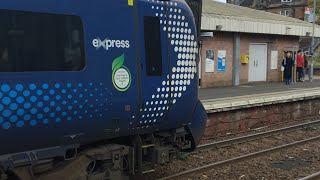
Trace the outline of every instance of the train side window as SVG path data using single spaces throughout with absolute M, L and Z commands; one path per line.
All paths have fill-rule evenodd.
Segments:
M 83 26 L 80 17 L 74 16 L 42 13 L 8 10 L 0 10 L 0 22 L 1 26 L 0 31 L 0 72 L 18 72 L 41 71 L 81 71 L 85 66 L 84 39 Z
M 145 16 L 144 19 L 144 28 L 145 48 L 145 56 L 147 69 L 146 70 L 148 76 L 161 76 L 162 74 L 162 54 L 161 41 L 160 20 L 158 17 L 153 17 Z

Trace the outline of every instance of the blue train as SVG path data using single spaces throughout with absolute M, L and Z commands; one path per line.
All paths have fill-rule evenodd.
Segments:
M 0 180 L 15 178 L 26 179 L 118 179 L 141 178 L 144 174 L 154 171 L 154 165 L 169 162 L 180 151 L 192 151 L 198 144 L 203 134 L 207 118 L 206 113 L 198 97 L 198 39 L 197 28 L 201 14 L 201 1 L 191 0 L 129 0 L 87 1 L 45 0 L 41 1 L 3 0 L 0 5 L 0 119 Z

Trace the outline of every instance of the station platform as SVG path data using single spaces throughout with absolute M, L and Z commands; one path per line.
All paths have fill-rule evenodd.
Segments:
M 202 89 L 199 90 L 199 97 L 208 113 L 227 111 L 238 109 L 275 104 L 281 103 L 285 103 L 295 101 L 299 101 L 307 99 L 311 99 L 320 98 L 320 78 L 316 78 L 311 82 L 306 81 L 304 82 L 297 82 L 290 85 L 286 85 L 282 82 L 260 83 L 253 83 L 239 86 L 235 87 L 222 87 Z

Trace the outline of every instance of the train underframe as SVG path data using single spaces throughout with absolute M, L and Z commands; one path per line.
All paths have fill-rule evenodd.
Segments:
M 179 152 L 183 151 L 187 151 L 193 148 L 194 144 L 193 140 L 188 128 L 182 127 L 182 128 L 150 134 L 137 135 L 120 139 L 116 139 L 111 142 L 92 145 L 85 147 L 81 147 L 77 145 L 72 145 L 64 147 L 46 149 L 1 157 L 0 160 L 2 169 L 0 169 L 0 180 L 9 180 L 13 179 L 30 180 L 38 179 L 43 180 L 94 180 L 109 179 L 111 180 L 140 179 L 143 175 L 155 171 L 155 164 L 165 164 L 176 158 Z M 50 155 L 54 157 L 49 158 Z

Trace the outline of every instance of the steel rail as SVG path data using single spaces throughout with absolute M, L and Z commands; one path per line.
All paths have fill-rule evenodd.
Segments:
M 283 127 L 288 124 L 294 122 L 298 123 L 303 122 L 311 122 L 313 120 L 318 120 L 320 117 L 320 116 L 313 116 L 315 117 L 310 117 L 295 119 L 292 121 L 283 121 L 279 123 L 273 124 L 272 124 L 265 126 L 255 128 L 241 131 L 227 134 L 224 135 L 214 136 L 214 138 L 227 138 L 231 136 L 244 134 L 245 133 L 256 132 L 263 129 L 276 127 L 283 126 Z M 211 137 L 206 137 L 202 139 L 208 141 L 214 139 Z
M 300 179 L 301 180 L 319 180 L 320 178 L 320 172 L 316 172 L 318 173 L 315 173 Z
M 195 168 L 185 171 L 166 177 L 159 179 L 160 180 L 168 180 L 172 179 L 183 178 L 188 176 L 194 174 L 207 171 L 212 169 L 215 168 L 237 163 L 254 158 L 265 155 L 273 153 L 278 151 L 287 149 L 293 147 L 320 140 L 320 136 L 316 136 L 316 137 L 309 138 L 304 140 L 294 142 L 268 149 L 252 153 L 222 161 L 217 162 L 199 167 Z
M 219 148 L 224 147 L 235 144 L 239 144 L 241 143 L 250 141 L 258 139 L 265 137 L 268 137 L 273 135 L 280 134 L 284 132 L 288 132 L 301 129 L 312 125 L 320 124 L 320 120 L 316 120 L 318 121 L 313 121 L 296 125 L 291 126 L 273 130 L 259 133 L 251 134 L 252 135 L 243 136 L 226 140 L 210 143 L 201 145 L 197 147 L 196 151 L 200 151 Z

